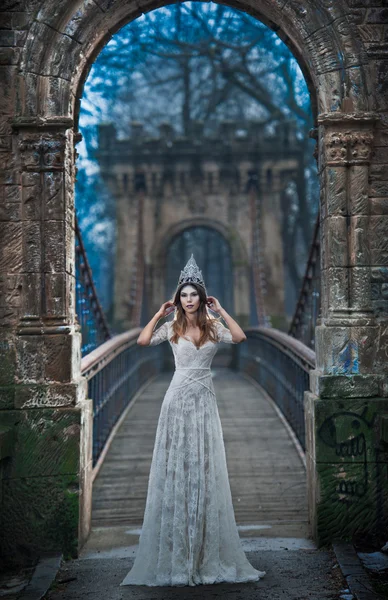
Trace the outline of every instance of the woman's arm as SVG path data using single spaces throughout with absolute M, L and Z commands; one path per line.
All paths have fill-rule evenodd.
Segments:
M 238 343 L 246 340 L 247 338 L 243 330 L 238 324 L 227 312 L 220 304 L 217 298 L 208 295 L 207 300 L 207 305 L 213 310 L 219 313 L 223 317 L 227 324 L 232 335 L 232 339 L 234 343 Z
M 169 314 L 173 310 L 166 310 L 171 307 L 174 306 L 172 302 L 168 301 L 168 302 L 163 303 L 159 311 L 154 315 L 146 326 L 141 331 L 137 340 L 137 344 L 144 346 L 148 346 L 150 343 L 154 328 L 159 319 Z

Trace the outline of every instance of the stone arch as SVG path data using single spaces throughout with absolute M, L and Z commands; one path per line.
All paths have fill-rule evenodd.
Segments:
M 114 32 L 142 13 L 167 4 L 160 0 L 73 0 L 58 2 L 42 0 L 36 15 L 26 12 L 24 32 L 16 24 L 7 39 L 10 46 L 2 55 L 7 67 L 1 110 L 2 219 L 0 229 L 2 277 L 2 337 L 6 367 L 1 373 L 3 411 L 23 410 L 26 423 L 31 412 L 57 410 L 75 421 L 78 438 L 73 439 L 72 486 L 80 491 L 78 536 L 81 546 L 90 529 L 91 493 L 91 447 L 92 411 L 80 369 L 80 336 L 75 317 L 74 294 L 74 143 L 82 87 L 95 57 Z M 378 324 L 374 315 L 381 309 L 371 294 L 371 280 L 380 299 L 387 282 L 386 272 L 388 213 L 383 191 L 387 185 L 383 172 L 388 161 L 386 133 L 381 126 L 377 134 L 378 146 L 373 157 L 374 125 L 378 118 L 371 110 L 381 111 L 386 119 L 388 108 L 385 96 L 386 67 L 380 34 L 383 15 L 363 29 L 356 24 L 367 14 L 363 7 L 353 7 L 345 0 L 314 0 L 302 1 L 262 0 L 259 9 L 255 0 L 228 0 L 224 3 L 240 8 L 273 28 L 293 52 L 309 85 L 317 128 L 319 169 L 321 181 L 322 315 L 316 331 L 316 369 L 310 373 L 311 392 L 305 395 L 307 434 L 307 469 L 311 531 L 318 541 L 332 535 L 349 534 L 354 526 L 346 512 L 342 521 L 333 515 L 333 503 L 329 485 L 336 479 L 337 462 L 330 477 L 321 468 L 328 456 L 317 434 L 322 419 L 356 403 L 367 408 L 371 417 L 379 414 L 380 397 L 387 397 L 386 382 L 387 312 L 380 311 Z M 374 511 L 363 511 L 355 504 L 358 514 L 366 515 Z M 376 442 L 371 432 L 369 446 Z M 37 475 L 31 467 L 29 476 Z
M 165 272 L 167 249 L 172 240 L 178 235 L 189 228 L 201 226 L 216 230 L 230 244 L 233 268 L 235 310 L 236 318 L 242 318 L 242 322 L 248 322 L 249 312 L 250 266 L 248 253 L 239 234 L 220 221 L 205 217 L 197 216 L 186 219 L 172 225 L 165 230 L 158 232 L 151 252 L 152 270 L 151 276 L 156 290 L 163 290 L 163 277 Z M 158 298 L 159 305 L 166 299 Z
M 82 89 L 90 68 L 99 52 L 117 30 L 140 15 L 170 3 L 159 0 L 147 0 L 137 3 L 126 0 L 104 0 L 98 3 L 83 3 L 79 0 L 72 0 L 65 3 L 55 4 L 55 11 L 51 2 L 43 3 L 31 27 L 23 49 L 20 67 L 26 85 L 20 91 L 21 112 L 24 117 L 38 116 L 46 118 L 58 116 L 71 118 L 77 123 Z M 368 110 L 368 83 L 363 68 L 367 61 L 360 41 L 351 28 L 342 2 L 332 3 L 328 6 L 311 0 L 306 3 L 286 3 L 282 0 L 266 0 L 260 4 L 260 9 L 250 0 L 241 0 L 236 7 L 255 17 L 274 30 L 294 54 L 303 72 L 310 91 L 314 115 L 324 112 L 359 110 Z M 231 6 L 235 7 L 237 2 L 230 2 Z M 326 44 L 326 52 L 321 51 Z

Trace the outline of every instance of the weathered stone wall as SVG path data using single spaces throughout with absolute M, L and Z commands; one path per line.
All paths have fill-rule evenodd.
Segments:
M 74 224 L 73 199 L 74 177 L 73 135 L 76 130 L 82 86 L 94 58 L 116 29 L 145 11 L 161 6 L 163 1 L 99 0 L 3 0 L 0 9 L 0 286 L 1 347 L 0 392 L 1 418 L 15 434 L 11 455 L 2 459 L 1 513 L 6 534 L 2 539 L 3 550 L 11 560 L 18 560 L 44 549 L 63 548 L 67 553 L 83 541 L 89 526 L 91 487 L 90 468 L 91 410 L 80 375 L 80 339 L 74 313 Z M 388 108 L 387 8 L 384 0 L 261 0 L 234 0 L 230 3 L 253 14 L 275 29 L 294 52 L 309 84 L 318 132 L 322 222 L 322 315 L 317 331 L 317 367 L 311 376 L 311 391 L 306 397 L 308 486 L 312 532 L 319 541 L 377 528 L 387 536 L 386 486 L 387 480 L 383 419 L 386 413 L 388 328 L 386 307 L 388 232 Z
M 172 291 L 164 289 L 166 253 L 172 240 L 171 233 L 184 223 L 186 228 L 195 226 L 199 218 L 204 225 L 221 230 L 230 247 L 233 267 L 235 304 L 233 313 L 244 326 L 248 325 L 250 312 L 249 295 L 252 262 L 260 258 L 253 255 L 252 243 L 255 225 L 252 206 L 253 201 L 261 207 L 260 256 L 266 288 L 264 295 L 266 314 L 277 322 L 286 321 L 284 311 L 284 282 L 282 233 L 283 219 L 280 206 L 280 196 L 289 182 L 303 176 L 303 148 L 296 138 L 293 124 L 289 123 L 287 145 L 283 143 L 284 137 L 277 132 L 269 136 L 257 122 L 247 126 L 244 138 L 236 123 L 228 121 L 220 125 L 219 135 L 209 138 L 197 127 L 195 137 L 186 138 L 178 137 L 171 126 L 162 124 L 160 138 L 149 138 L 140 123 L 132 123 L 132 136 L 128 139 L 117 139 L 116 132 L 111 123 L 99 126 L 99 144 L 98 157 L 102 174 L 116 200 L 117 246 L 115 270 L 114 321 L 116 329 L 125 330 L 136 325 L 128 300 L 133 294 L 134 271 L 138 268 L 136 261 L 139 233 L 138 194 L 144 195 L 143 204 L 144 257 L 149 273 L 158 273 L 158 278 L 150 277 L 151 314 L 155 312 Z M 258 186 L 253 195 L 249 192 L 249 183 L 254 174 Z M 207 286 L 211 294 L 211 281 Z

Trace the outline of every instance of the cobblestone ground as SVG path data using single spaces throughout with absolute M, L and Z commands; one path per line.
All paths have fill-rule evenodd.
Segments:
M 80 559 L 64 563 L 51 589 L 45 596 L 45 600 L 75 600 L 88 597 L 98 600 L 123 600 L 127 599 L 146 600 L 206 599 L 226 597 L 230 600 L 286 600 L 339 600 L 346 586 L 332 550 L 311 548 L 311 541 L 280 538 L 260 538 L 257 543 L 266 549 L 254 551 L 246 551 L 248 559 L 257 568 L 266 571 L 266 576 L 256 583 L 236 584 L 218 584 L 202 586 L 162 587 L 132 586 L 120 587 L 121 582 L 133 563 L 133 557 L 124 556 L 121 550 L 110 549 L 109 559 L 104 551 L 97 552 L 102 558 L 94 558 L 95 554 L 90 553 Z M 252 547 L 254 540 L 243 540 L 244 548 Z

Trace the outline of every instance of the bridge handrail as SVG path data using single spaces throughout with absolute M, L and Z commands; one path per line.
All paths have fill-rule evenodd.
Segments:
M 265 338 L 270 338 L 271 342 L 278 346 L 282 351 L 294 358 L 296 357 L 301 361 L 301 366 L 307 370 L 314 369 L 316 364 L 316 353 L 302 342 L 286 333 L 275 328 L 255 327 L 251 327 L 244 330 L 245 333 L 256 334 Z
M 116 356 L 122 352 L 129 346 L 133 344 L 139 335 L 142 329 L 141 327 L 137 327 L 120 334 L 114 336 L 89 353 L 81 359 L 81 373 L 89 380 L 99 371 L 112 361 Z
M 261 327 L 245 328 L 247 339 L 246 343 L 237 345 L 235 363 L 238 369 L 251 377 L 267 392 L 284 416 L 304 451 L 306 447 L 305 432 L 304 399 L 305 392 L 309 390 L 310 374 L 311 369 L 315 368 L 316 362 L 315 352 L 299 340 L 292 337 L 285 332 L 273 328 Z

